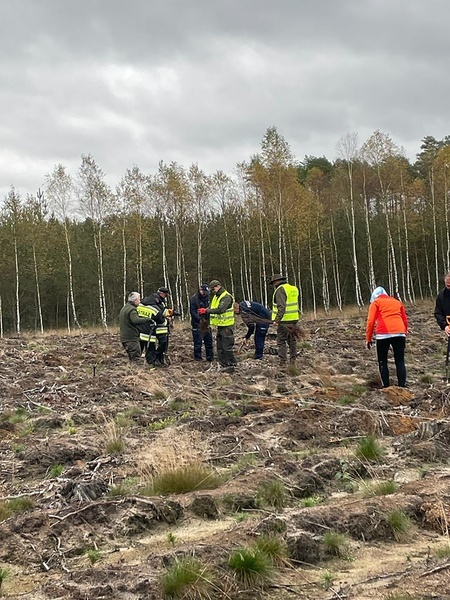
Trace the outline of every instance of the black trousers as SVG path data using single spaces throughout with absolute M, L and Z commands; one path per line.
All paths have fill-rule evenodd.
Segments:
M 214 359 L 213 346 L 213 340 L 212 333 L 210 327 L 206 332 L 202 332 L 199 327 L 196 328 L 192 328 L 192 332 L 194 348 L 194 356 L 195 360 L 202 360 L 202 345 L 204 344 L 205 348 L 206 360 L 210 362 Z
M 380 374 L 382 379 L 383 387 L 388 387 L 390 383 L 388 364 L 388 352 L 390 347 L 392 347 L 395 361 L 398 384 L 401 388 L 406 386 L 406 370 L 404 356 L 405 352 L 406 338 L 402 336 L 396 336 L 377 340 L 376 341 L 377 355 Z

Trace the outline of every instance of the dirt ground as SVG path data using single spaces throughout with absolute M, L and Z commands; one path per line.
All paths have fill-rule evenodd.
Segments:
M 365 312 L 303 320 L 296 368 L 279 369 L 274 335 L 269 336 L 263 361 L 252 360 L 251 348 L 239 354 L 237 371 L 228 374 L 205 362 L 194 362 L 189 326 L 176 321 L 171 336 L 170 367 L 153 370 L 128 364 L 116 331 L 67 335 L 26 336 L 0 340 L 0 594 L 9 599 L 157 599 L 166 597 L 160 578 L 177 562 L 192 556 L 206 564 L 214 582 L 204 593 L 194 587 L 176 597 L 194 598 L 353 599 L 450 599 L 450 387 L 445 380 L 446 343 L 433 320 L 431 302 L 408 308 L 411 330 L 407 345 L 408 388 L 380 388 L 375 351 L 364 348 Z M 263 537 L 277 538 L 283 549 L 265 585 L 243 584 L 228 564 L 231 552 L 250 546 Z M 180 493 L 151 492 L 158 478 L 181 469 L 188 473 L 194 468 L 205 468 L 205 478 L 191 491 Z M 363 453 L 364 441 L 382 448 L 374 457 Z M 246 331 L 239 323 L 236 339 Z M 391 379 L 396 382 L 392 356 Z

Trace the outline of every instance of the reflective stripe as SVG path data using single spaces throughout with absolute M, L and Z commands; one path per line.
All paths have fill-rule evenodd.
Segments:
M 150 338 L 150 334 L 140 333 L 140 340 L 145 341 L 143 342 L 148 342 Z
M 210 313 L 210 324 L 216 326 L 233 326 L 235 322 L 235 317 L 233 305 L 234 304 L 234 300 L 231 294 L 225 290 L 224 290 L 220 296 L 214 295 L 211 301 L 210 309 L 215 309 L 219 307 L 221 299 L 228 295 L 232 298 L 231 307 L 223 313 L 219 314 Z
M 157 326 L 155 330 L 155 332 L 157 335 L 160 334 L 167 334 L 169 330 L 168 331 L 168 327 L 163 325 L 164 326 Z
M 140 317 L 153 318 L 159 311 L 155 308 L 156 307 L 139 304 L 137 307 L 137 311 Z
M 272 320 L 276 320 L 276 318 L 278 311 L 278 307 L 275 301 L 275 297 L 277 290 L 281 287 L 285 290 L 287 298 L 286 301 L 286 307 L 285 312 L 280 322 L 297 321 L 300 317 L 298 300 L 299 296 L 299 292 L 298 288 L 287 283 L 285 283 L 277 287 L 274 292 L 273 297 Z

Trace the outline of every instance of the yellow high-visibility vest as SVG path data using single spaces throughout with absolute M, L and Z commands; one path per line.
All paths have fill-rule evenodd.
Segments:
M 281 321 L 282 322 L 296 321 L 300 318 L 299 305 L 298 301 L 299 297 L 299 291 L 297 287 L 293 286 L 288 283 L 284 283 L 277 287 L 274 291 L 273 297 L 272 316 L 272 320 L 276 320 L 276 318 L 278 311 L 278 307 L 275 301 L 275 297 L 277 290 L 281 287 L 285 289 L 286 294 L 287 298 L 286 303 L 286 309 Z
M 222 298 L 226 296 L 231 296 L 232 302 L 231 307 L 223 313 L 219 314 L 210 313 L 210 324 L 214 326 L 233 326 L 235 322 L 235 316 L 233 307 L 234 303 L 234 300 L 231 294 L 225 290 L 224 290 L 220 296 L 214 295 L 211 301 L 210 307 L 213 309 L 218 308 L 219 305 Z

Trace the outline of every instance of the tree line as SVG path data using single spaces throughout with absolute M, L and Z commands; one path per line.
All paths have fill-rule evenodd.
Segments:
M 301 309 L 315 311 L 353 304 L 366 305 L 372 289 L 379 284 L 407 303 L 435 295 L 450 264 L 449 188 L 450 184 L 450 135 L 439 141 L 430 135 L 423 139 L 415 163 L 411 163 L 389 135 L 376 130 L 361 146 L 355 133 L 346 135 L 338 142 L 338 159 L 331 163 L 326 157 L 305 156 L 301 162 L 295 158 L 287 141 L 273 126 L 265 132 L 259 153 L 237 165 L 232 177 L 220 171 L 207 175 L 196 163 L 187 168 L 175 163 L 160 163 L 155 173 L 144 174 L 137 165 L 128 169 L 113 190 L 106 182 L 105 174 L 91 155 L 83 155 L 78 173 L 72 174 L 60 163 L 45 178 L 44 188 L 23 197 L 13 186 L 3 200 L 0 218 L 0 333 L 66 328 L 116 324 L 118 313 L 129 292 L 135 290 L 145 295 L 163 285 L 169 288 L 173 305 L 186 316 L 189 298 L 203 281 L 219 278 L 237 299 L 247 298 L 271 305 L 270 274 L 282 272 L 300 289 Z

